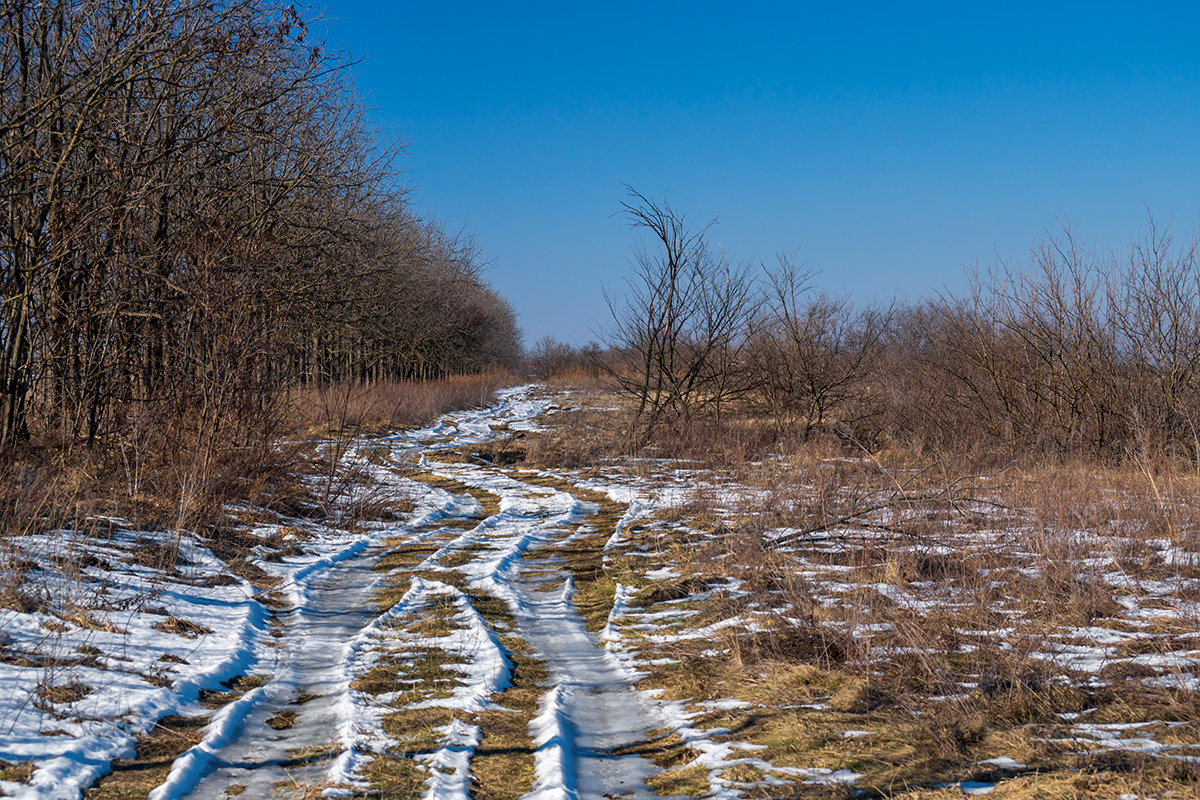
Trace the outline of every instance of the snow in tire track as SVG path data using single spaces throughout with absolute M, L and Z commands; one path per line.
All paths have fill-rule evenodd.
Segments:
M 468 584 L 505 601 L 516 618 L 515 632 L 531 646 L 533 656 L 546 666 L 551 680 L 529 732 L 535 744 L 536 781 L 526 800 L 573 800 L 617 795 L 656 797 L 644 781 L 659 770 L 637 754 L 619 755 L 614 752 L 644 741 L 650 731 L 661 724 L 654 701 L 634 688 L 629 675 L 614 655 L 602 647 L 597 636 L 588 632 L 572 601 L 574 586 L 570 575 L 554 548 L 572 538 L 598 507 L 566 491 L 525 483 L 489 465 L 437 463 L 433 452 L 422 465 L 432 473 L 500 497 L 500 511 L 480 523 L 475 532 L 461 537 L 461 544 L 483 544 L 469 562 L 452 568 L 467 578 Z M 448 552 L 442 552 L 423 566 L 435 569 Z M 539 558 L 533 566 L 524 557 L 535 553 Z M 642 512 L 635 508 L 624 522 Z
M 378 614 L 373 602 L 384 577 L 373 571 L 384 543 L 396 537 L 415 542 L 443 532 L 438 521 L 457 518 L 463 510 L 461 500 L 446 492 L 420 486 L 385 469 L 374 469 L 375 478 L 390 490 L 416 496 L 418 503 L 405 525 L 376 525 L 362 535 L 317 528 L 320 537 L 304 555 L 276 564 L 260 561 L 260 566 L 284 579 L 283 592 L 294 606 L 278 617 L 277 636 L 261 638 L 250 672 L 270 676 L 270 680 L 214 713 L 201 742 L 175 760 L 165 782 L 152 792 L 150 800 L 174 800 L 178 798 L 226 798 L 229 786 L 242 786 L 248 795 L 263 798 L 279 795 L 278 786 L 334 783 L 350 790 L 361 788 L 356 771 L 377 751 L 391 743 L 378 724 L 379 711 L 349 686 L 369 661 L 363 658 L 364 643 L 380 634 L 386 621 L 399 615 L 406 605 Z M 277 723 L 279 713 L 296 715 L 289 728 Z

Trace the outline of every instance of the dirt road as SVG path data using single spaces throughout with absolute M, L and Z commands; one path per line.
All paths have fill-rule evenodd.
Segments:
M 430 429 L 361 444 L 354 453 L 370 471 L 379 489 L 410 497 L 416 505 L 401 524 L 380 526 L 289 578 L 288 593 L 294 604 L 259 646 L 257 671 L 271 679 L 214 714 L 205 740 L 176 760 L 166 783 L 150 794 L 153 799 L 285 796 L 299 788 L 321 788 L 327 796 L 367 792 L 378 759 L 406 759 L 405 775 L 418 769 L 426 798 L 470 797 L 472 783 L 503 783 L 509 775 L 533 771 L 528 798 L 653 797 L 644 780 L 658 769 L 628 749 L 665 724 L 661 709 L 632 686 L 633 675 L 585 624 L 573 601 L 573 564 L 599 555 L 626 507 L 589 501 L 545 475 L 530 475 L 528 481 L 474 453 L 528 428 L 549 402 L 519 389 L 490 409 L 453 415 Z M 394 716 L 423 720 L 426 728 L 396 735 Z M 494 786 L 493 792 L 514 794 L 511 784 Z M 477 755 L 490 764 L 479 769 Z

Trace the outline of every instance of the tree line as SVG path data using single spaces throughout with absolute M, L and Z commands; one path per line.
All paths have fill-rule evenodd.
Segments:
M 469 236 L 418 214 L 400 181 L 395 159 L 401 148 L 372 129 L 353 83 L 352 63 L 310 39 L 304 10 L 270 0 L 2 0 L 0 7 L 0 452 L 37 440 L 66 449 L 145 445 L 149 429 L 186 425 L 208 438 L 257 436 L 256 422 L 278 413 L 279 389 L 302 382 L 430 378 L 512 364 L 519 356 L 519 336 L 511 309 L 482 279 L 483 259 Z
M 637 250 L 626 292 L 609 298 L 613 318 L 605 364 L 624 390 L 637 402 L 637 432 L 646 442 L 685 434 L 700 424 L 735 412 L 769 422 L 779 435 L 808 439 L 824 433 L 871 448 L 888 441 L 951 449 L 1111 459 L 1150 452 L 1200 461 L 1200 239 L 1177 242 L 1151 220 L 1145 233 L 1121 254 L 1092 251 L 1068 228 L 1035 246 L 1027 265 L 1000 264 L 970 276 L 966 292 L 940 295 L 914 303 L 862 307 L 816 288 L 815 276 L 786 255 L 764 264 L 732 263 L 708 243 L 709 226 L 695 224 L 671 207 L 633 191 L 624 207 L 628 220 L 649 243 Z

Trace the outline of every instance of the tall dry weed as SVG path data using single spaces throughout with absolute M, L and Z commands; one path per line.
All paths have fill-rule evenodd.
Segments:
M 346 382 L 293 388 L 287 392 L 286 401 L 291 429 L 298 434 L 312 434 L 339 437 L 389 429 L 416 427 L 427 424 L 448 411 L 483 405 L 490 401 L 498 389 L 516 383 L 517 379 L 509 373 L 494 372 L 425 381 L 383 381 L 371 383 Z

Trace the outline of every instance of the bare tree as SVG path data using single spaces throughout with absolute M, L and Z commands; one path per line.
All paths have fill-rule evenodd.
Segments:
M 850 300 L 822 293 L 810 294 L 811 273 L 798 267 L 791 255 L 779 255 L 775 267 L 766 269 L 768 293 L 763 312 L 755 321 L 753 361 L 757 389 L 777 423 L 786 426 L 799 421 L 804 439 L 825 426 L 835 414 L 861 402 L 868 391 L 868 381 L 882 348 L 890 311 L 873 309 L 855 310 Z M 855 419 L 842 419 L 851 425 Z
M 546 336 L 536 342 L 531 349 L 528 356 L 529 366 L 535 376 L 540 379 L 547 379 L 552 378 L 562 373 L 572 366 L 577 360 L 577 354 L 575 348 L 568 344 L 557 340 L 550 336 Z
M 732 264 L 712 252 L 706 236 L 713 223 L 696 227 L 671 208 L 629 188 L 629 198 L 622 206 L 632 228 L 648 232 L 654 248 L 639 247 L 635 252 L 634 273 L 622 300 L 607 297 L 614 324 L 610 336 L 611 346 L 626 353 L 634 363 L 633 368 L 616 373 L 622 387 L 639 401 L 638 417 L 648 435 L 665 422 L 676 428 L 708 408 L 719 414 L 724 403 L 741 388 L 734 377 L 739 354 L 745 342 L 746 326 L 758 300 L 747 266 Z
M 189 453 L 179 484 L 202 488 L 215 462 L 268 446 L 282 388 L 295 381 L 429 377 L 519 363 L 519 334 L 511 308 L 483 281 L 481 253 L 468 236 L 413 214 L 392 164 L 402 145 L 381 139 L 367 122 L 344 57 L 308 40 L 304 12 L 277 0 L 11 0 L 0 4 L 0 449 L 7 458 L 28 438 L 69 451 L 118 452 L 132 474 L 146 458 Z

